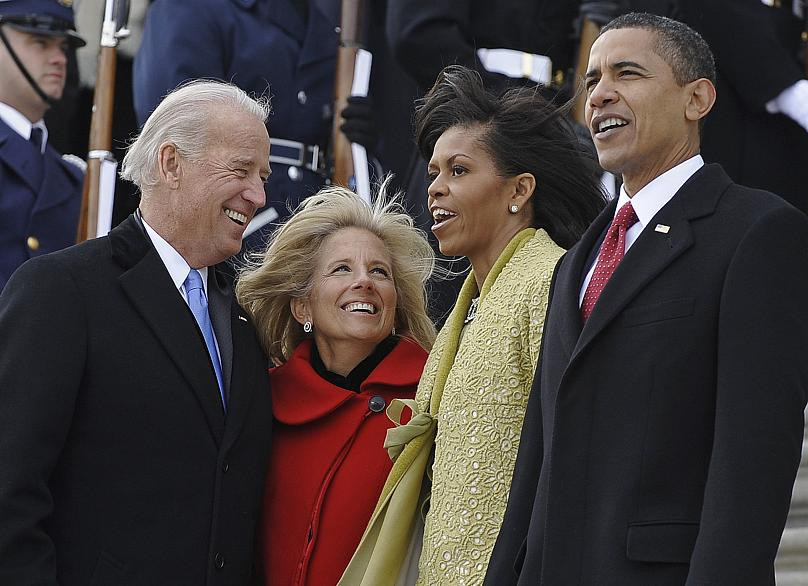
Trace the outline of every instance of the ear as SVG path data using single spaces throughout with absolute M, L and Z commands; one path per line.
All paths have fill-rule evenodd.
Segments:
M 308 306 L 307 308 L 308 298 L 292 298 L 290 301 L 290 307 L 292 315 L 298 323 L 302 324 L 309 319 Z
M 716 98 L 716 91 L 714 85 L 708 80 L 703 77 L 688 84 L 690 86 L 689 97 L 685 111 L 686 119 L 690 121 L 697 121 L 705 117 L 714 105 Z
M 160 145 L 158 152 L 158 171 L 160 177 L 169 188 L 175 189 L 179 186 L 180 170 L 180 156 L 174 144 L 169 141 Z
M 509 206 L 516 204 L 520 210 L 529 203 L 536 189 L 536 179 L 532 173 L 522 173 L 513 178 L 514 184 L 514 190 L 508 205 Z

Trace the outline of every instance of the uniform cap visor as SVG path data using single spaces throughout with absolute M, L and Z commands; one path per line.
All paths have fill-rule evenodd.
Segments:
M 66 37 L 70 46 L 73 48 L 81 47 L 86 45 L 86 41 L 76 33 L 76 31 L 68 28 L 69 24 L 63 21 L 48 18 L 36 17 L 5 17 L 0 20 L 0 24 L 7 24 L 17 30 L 28 33 L 49 36 L 59 36 Z

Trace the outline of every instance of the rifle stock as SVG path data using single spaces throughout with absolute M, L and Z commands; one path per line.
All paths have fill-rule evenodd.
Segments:
M 91 126 L 90 130 L 88 163 L 83 188 L 83 196 L 77 238 L 77 242 L 95 238 L 99 211 L 100 177 L 102 159 L 111 155 L 112 137 L 112 119 L 114 103 L 114 92 L 117 57 L 115 47 L 101 47 L 93 103 Z
M 331 144 L 331 153 L 333 162 L 332 183 L 348 187 L 354 172 L 350 143 L 340 129 L 342 121 L 341 113 L 347 104 L 347 99 L 351 93 L 357 51 L 362 48 L 361 37 L 363 22 L 364 0 L 343 0 L 341 10 L 341 24 L 340 39 L 337 56 L 335 83 L 335 97 Z
M 578 56 L 575 69 L 575 100 L 572 112 L 573 119 L 581 125 L 586 126 L 584 109 L 585 110 L 586 93 L 584 90 L 584 82 L 589 56 L 590 50 L 600 31 L 600 26 L 589 18 L 582 16 L 582 20 L 580 40 Z

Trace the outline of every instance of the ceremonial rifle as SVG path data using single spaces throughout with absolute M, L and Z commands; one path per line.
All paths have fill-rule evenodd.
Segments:
M 357 52 L 363 48 L 362 41 L 364 6 L 364 0 L 342 0 L 340 30 L 340 37 L 337 55 L 335 87 L 335 98 L 331 145 L 331 156 L 333 163 L 332 182 L 349 188 L 351 178 L 354 177 L 354 163 L 352 155 L 350 142 L 340 129 L 342 119 L 341 114 L 347 103 L 347 98 L 351 95 Z
M 93 103 L 88 152 L 88 157 L 77 237 L 78 242 L 98 237 L 99 204 L 102 194 L 102 190 L 110 188 L 101 185 L 102 173 L 102 165 L 109 164 L 116 165 L 112 150 L 112 119 L 113 113 L 117 46 L 120 40 L 128 36 L 129 32 L 126 27 L 129 13 L 129 0 L 106 0 L 100 42 L 100 49 Z M 114 191 L 114 176 L 111 189 L 104 199 L 111 207 Z

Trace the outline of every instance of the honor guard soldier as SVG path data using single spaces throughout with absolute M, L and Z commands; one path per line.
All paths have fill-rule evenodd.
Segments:
M 73 156 L 62 157 L 47 141 L 48 133 L 42 118 L 51 105 L 61 98 L 65 85 L 69 49 L 82 46 L 86 43 L 76 34 L 71 0 L 0 0 L 0 291 L 17 267 L 29 258 L 63 248 L 75 243 L 82 188 L 83 162 Z
M 198 0 L 191 2 L 155 0 L 149 9 L 142 42 L 134 64 L 134 95 L 137 118 L 141 125 L 165 94 L 186 80 L 197 78 L 214 78 L 231 82 L 251 95 L 271 95 L 273 110 L 268 126 L 271 142 L 270 160 L 272 173 L 266 187 L 267 203 L 244 234 L 248 248 L 255 248 L 265 241 L 265 231 L 252 232 L 262 223 L 267 231 L 270 225 L 279 223 L 299 201 L 317 190 L 325 181 L 324 148 L 328 141 L 331 127 L 336 57 L 339 35 L 340 2 L 336 0 Z
M 702 154 L 707 162 L 719 162 L 736 182 L 774 192 L 808 214 L 808 83 L 805 65 L 806 21 L 808 6 L 803 0 L 679 0 L 682 11 L 681 19 L 701 33 L 715 53 L 719 101 L 703 129 Z

